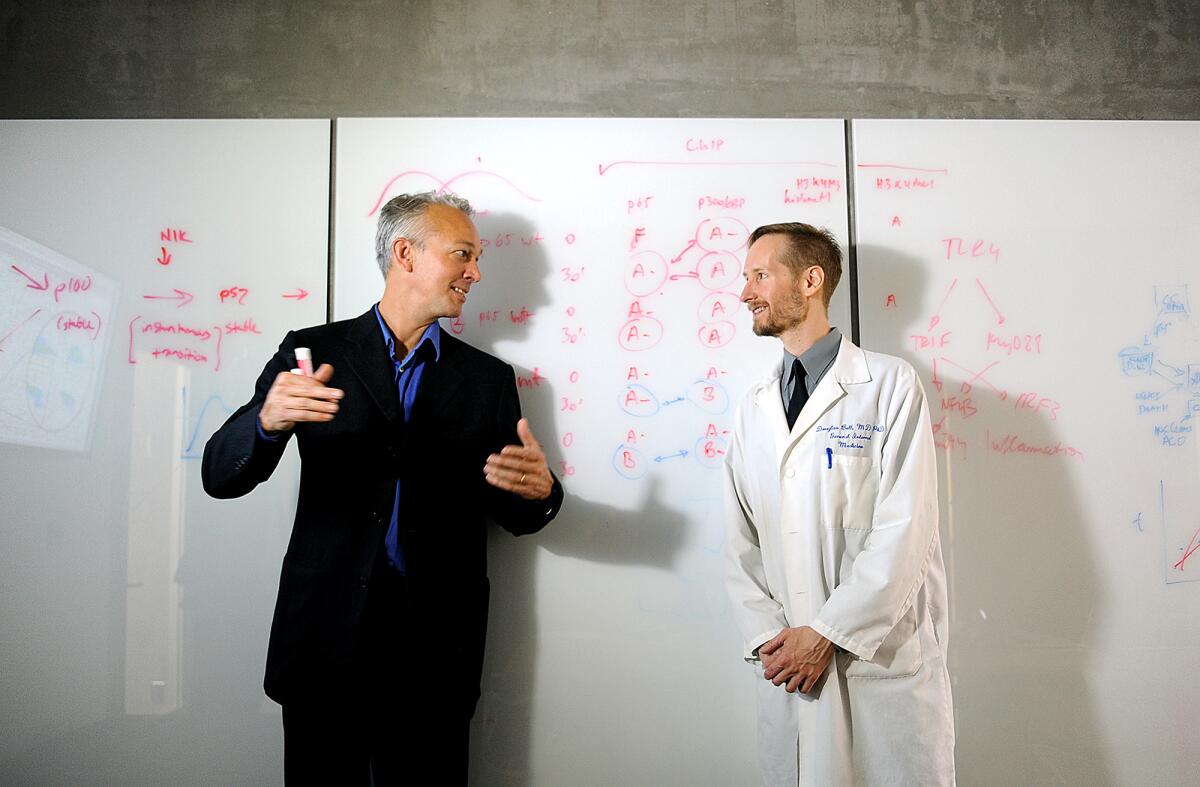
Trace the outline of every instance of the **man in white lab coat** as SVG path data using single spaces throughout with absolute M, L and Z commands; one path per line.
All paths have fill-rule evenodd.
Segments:
M 924 392 L 912 367 L 902 359 L 861 350 L 829 325 L 826 307 L 841 274 L 841 254 L 831 234 L 802 223 L 764 225 L 751 234 L 741 298 L 751 311 L 755 334 L 781 338 L 785 358 L 746 394 L 739 407 L 726 462 L 727 586 L 744 643 L 744 656 L 758 676 L 759 754 L 765 785 L 942 785 L 954 783 L 952 700 L 946 665 L 947 619 L 946 580 L 939 539 L 935 449 Z

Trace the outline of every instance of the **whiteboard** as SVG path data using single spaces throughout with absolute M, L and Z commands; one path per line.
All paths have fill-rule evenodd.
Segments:
M 35 783 L 99 782 L 140 784 L 192 782 L 199 768 L 214 782 L 278 782 L 281 763 L 277 712 L 262 696 L 260 679 L 279 566 L 294 511 L 296 460 L 289 454 L 274 481 L 241 501 L 210 501 L 201 490 L 198 461 L 206 439 L 252 391 L 253 382 L 287 329 L 324 321 L 327 308 L 329 121 L 35 121 L 0 123 L 0 379 L 0 616 L 4 632 L 0 648 L 0 770 L 12 781 Z
M 1062 122 L 854 121 L 853 148 L 861 329 L 864 346 L 905 356 L 923 373 L 938 441 L 943 531 L 951 600 L 950 664 L 957 714 L 958 770 L 962 784 L 1194 784 L 1200 746 L 1193 729 L 1200 688 L 1192 676 L 1200 646 L 1200 471 L 1200 443 L 1194 429 L 1200 409 L 1200 232 L 1194 174 L 1200 171 L 1200 123 Z
M 755 771 L 752 672 L 745 666 L 723 587 L 720 462 L 734 407 L 746 387 L 781 359 L 778 341 L 754 337 L 739 298 L 746 234 L 760 224 L 797 219 L 830 228 L 844 245 L 848 232 L 842 120 L 552 120 L 488 119 L 340 119 L 337 123 L 334 289 L 334 318 L 352 318 L 369 307 L 383 290 L 372 247 L 377 206 L 398 193 L 448 188 L 473 201 L 484 245 L 482 285 L 475 287 L 461 317 L 443 327 L 515 365 L 523 406 L 568 493 L 560 516 L 540 535 L 518 541 L 500 532 L 489 547 L 493 591 L 482 699 L 474 721 L 471 770 L 477 783 L 518 785 L 741 784 Z M 833 299 L 832 320 L 849 334 L 848 285 Z

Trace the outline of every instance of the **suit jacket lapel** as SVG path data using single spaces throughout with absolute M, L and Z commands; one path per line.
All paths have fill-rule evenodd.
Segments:
M 394 363 L 389 356 L 373 308 L 352 322 L 345 337 L 345 359 L 351 370 L 360 380 L 375 403 L 389 421 L 396 421 L 399 416 L 396 385 L 394 375 Z

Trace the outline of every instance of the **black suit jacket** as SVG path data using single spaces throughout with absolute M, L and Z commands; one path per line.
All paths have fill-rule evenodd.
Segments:
M 337 416 L 329 423 L 301 423 L 294 430 L 301 458 L 299 494 L 292 534 L 284 560 L 268 651 L 265 684 L 267 695 L 281 703 L 316 701 L 355 690 L 363 614 L 391 515 L 396 478 L 403 480 L 399 528 L 405 554 L 412 630 L 429 644 L 432 665 L 450 657 L 459 668 L 449 690 L 471 713 L 478 697 L 489 595 L 486 561 L 486 523 L 489 518 L 516 535 L 540 531 L 556 514 L 564 493 L 556 478 L 550 500 L 531 502 L 488 485 L 481 470 L 488 455 L 519 440 L 515 432 L 520 410 L 513 368 L 443 332 L 440 360 L 426 367 L 407 427 L 403 423 L 390 359 L 373 309 L 357 318 L 289 333 L 258 379 L 253 398 L 232 415 L 206 444 L 202 469 L 204 489 L 215 498 L 243 496 L 273 473 L 291 433 L 275 442 L 261 439 L 255 424 L 275 375 L 294 367 L 294 347 L 310 347 L 315 364 L 332 363 L 335 373 L 329 385 L 345 391 Z

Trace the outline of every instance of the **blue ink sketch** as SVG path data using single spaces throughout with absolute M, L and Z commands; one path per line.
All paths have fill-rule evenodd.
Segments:
M 1142 347 L 1128 347 L 1121 350 L 1119 354 L 1122 366 L 1122 372 L 1127 376 L 1151 375 L 1154 359 L 1154 350 Z

